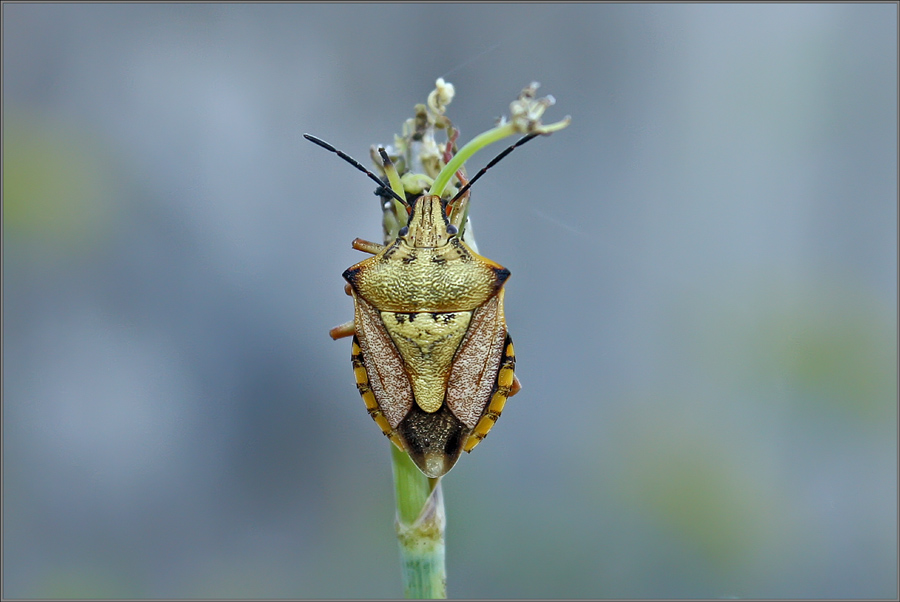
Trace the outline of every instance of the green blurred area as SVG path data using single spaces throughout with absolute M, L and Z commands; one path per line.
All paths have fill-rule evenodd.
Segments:
M 781 562 L 802 564 L 810 552 L 796 543 L 822 537 L 806 519 L 820 510 L 804 508 L 790 492 L 790 472 L 803 468 L 823 471 L 821 478 L 837 487 L 838 466 L 832 476 L 828 458 L 837 453 L 852 463 L 859 448 L 855 433 L 875 449 L 890 448 L 897 419 L 896 351 L 896 314 L 875 297 L 866 295 L 847 280 L 842 286 L 834 281 L 814 285 L 759 283 L 754 292 L 722 296 L 717 303 L 688 298 L 673 302 L 669 332 L 674 348 L 681 340 L 685 356 L 672 360 L 683 372 L 667 382 L 668 389 L 649 388 L 621 406 L 626 408 L 617 429 L 624 433 L 613 447 L 621 449 L 615 485 L 618 497 L 680 540 L 728 582 L 727 574 L 766 555 Z M 805 457 L 819 448 L 827 454 L 820 463 Z M 831 439 L 823 434 L 839 431 L 847 434 Z M 806 451 L 792 459 L 791 447 Z M 805 425 L 792 433 L 792 425 Z
M 893 422 L 896 416 L 896 368 L 897 364 L 896 323 L 887 311 L 875 312 L 857 304 L 836 312 L 805 311 L 789 317 L 779 317 L 772 332 L 784 332 L 790 327 L 791 335 L 781 343 L 775 354 L 798 393 L 792 398 L 812 411 L 820 411 L 832 408 L 842 410 L 852 417 L 872 421 Z
M 83 251 L 91 247 L 112 223 L 114 207 L 111 196 L 113 186 L 109 160 L 100 149 L 100 143 L 84 130 L 72 125 L 65 120 L 8 106 L 4 110 L 3 145 L 3 234 L 15 240 L 31 240 L 59 252 Z
M 140 588 L 133 584 L 123 583 L 123 574 L 104 569 L 100 562 L 79 567 L 60 568 L 36 581 L 32 596 L 36 598 L 51 599 L 124 599 L 140 597 Z

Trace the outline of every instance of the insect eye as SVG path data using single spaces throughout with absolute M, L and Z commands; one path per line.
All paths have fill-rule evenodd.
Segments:
M 447 227 L 447 233 L 451 235 L 455 235 L 458 233 L 458 229 L 455 225 L 451 224 L 450 223 Z
M 398 232 L 398 236 L 403 237 L 407 235 L 409 231 L 409 230 L 408 226 L 403 226 Z

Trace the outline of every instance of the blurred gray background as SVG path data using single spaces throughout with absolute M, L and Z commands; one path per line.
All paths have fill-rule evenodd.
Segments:
M 449 115 L 467 140 L 493 125 L 522 87 L 534 80 L 557 99 L 544 121 L 573 116 L 571 128 L 518 149 L 475 186 L 472 214 L 481 252 L 512 270 L 505 301 L 524 391 L 512 400 L 490 438 L 446 476 L 448 591 L 453 597 L 897 597 L 897 5 L 25 5 L 3 4 L 3 529 L 5 597 L 400 597 L 388 443 L 363 409 L 351 375 L 348 340 L 332 342 L 326 331 L 352 316 L 340 272 L 365 256 L 349 248 L 352 238 L 380 239 L 380 213 L 370 180 L 300 136 L 314 133 L 368 164 L 369 145 L 388 142 L 441 75 L 457 87 Z M 498 144 L 471 160 L 470 175 L 503 148 Z

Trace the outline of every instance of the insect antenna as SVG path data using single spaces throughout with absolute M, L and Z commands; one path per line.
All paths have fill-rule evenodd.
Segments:
M 540 134 L 534 133 L 525 136 L 512 145 L 507 148 L 493 159 L 483 168 L 464 186 L 458 192 L 449 203 L 453 203 L 465 194 L 474 183 L 492 167 L 504 158 L 516 148 L 538 136 Z
M 405 206 L 408 206 L 408 202 L 387 185 L 379 178 L 367 169 L 360 163 L 342 151 L 337 149 L 328 143 L 322 140 L 308 134 L 303 134 L 304 138 L 325 149 L 336 154 L 343 159 L 368 176 L 374 181 L 388 194 L 400 202 Z

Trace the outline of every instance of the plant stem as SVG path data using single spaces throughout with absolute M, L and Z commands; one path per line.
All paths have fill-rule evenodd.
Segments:
M 405 597 L 409 599 L 446 599 L 445 547 L 444 541 L 445 515 L 440 479 L 431 479 L 422 474 L 406 453 L 392 445 L 392 462 L 397 508 L 396 526 L 400 548 L 402 574 Z
M 486 146 L 516 133 L 517 129 L 514 124 L 508 123 L 482 133 L 462 147 L 437 176 L 428 194 L 440 196 L 453 175 L 475 152 Z

